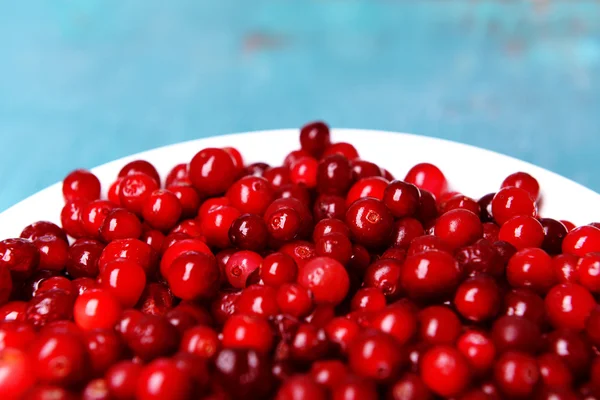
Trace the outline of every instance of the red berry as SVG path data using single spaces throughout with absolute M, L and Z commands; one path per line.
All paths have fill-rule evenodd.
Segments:
M 384 192 L 383 201 L 385 204 L 396 218 L 410 217 L 416 212 L 420 202 L 420 192 L 418 188 L 412 184 L 401 181 L 394 181 L 389 183 Z
M 99 232 L 101 227 L 110 211 L 117 207 L 116 205 L 109 201 L 105 200 L 96 200 L 89 203 L 85 204 L 81 210 L 80 218 L 82 227 L 87 237 L 95 239 L 99 239 L 100 234 Z
M 229 187 L 226 195 L 229 201 L 230 205 L 236 208 L 242 213 L 246 213 L 262 215 L 271 203 L 274 197 L 274 192 L 272 186 L 265 178 L 251 176 L 247 176 L 242 178 Z
M 340 233 L 331 233 L 321 237 L 315 244 L 315 248 L 317 256 L 329 257 L 335 259 L 344 265 L 348 263 L 352 256 L 352 244 L 350 240 L 347 236 Z
M 504 223 L 500 229 L 498 236 L 500 240 L 510 243 L 519 250 L 530 247 L 539 247 L 542 245 L 544 238 L 544 230 L 540 222 L 536 219 L 530 216 L 521 215 L 513 217 Z
M 197 326 L 185 331 L 182 338 L 180 346 L 180 350 L 207 359 L 213 358 L 219 349 L 220 343 L 217 332 L 211 328 L 206 326 Z
M 413 373 L 406 373 L 401 379 L 397 381 L 390 387 L 387 398 L 390 400 L 431 400 L 432 395 L 429 389 L 422 380 L 421 377 Z
M 118 259 L 107 264 L 103 269 L 99 276 L 99 280 L 100 286 L 112 294 L 121 304 L 125 308 L 133 307 L 138 301 L 144 289 L 146 281 L 146 275 L 142 267 L 137 262 L 124 259 Z
M 40 294 L 29 301 L 26 311 L 26 320 L 38 328 L 52 322 L 62 320 L 69 320 L 73 315 L 73 301 L 74 297 L 72 293 L 68 293 L 62 290 L 54 289 Z
M 257 316 L 241 315 L 234 315 L 225 322 L 222 333 L 222 345 L 228 348 L 247 349 L 252 349 L 261 352 L 266 352 L 271 349 L 273 342 L 273 333 L 269 324 L 266 319 Z
M 364 198 L 353 203 L 348 210 L 346 214 L 346 222 L 353 236 L 357 242 L 368 247 L 378 247 L 386 244 L 390 241 L 394 221 L 392 215 L 384 204 L 379 200 L 372 198 Z
M 367 287 L 358 290 L 353 297 L 351 301 L 351 307 L 352 311 L 358 311 L 362 310 L 370 312 L 372 311 L 374 312 L 379 311 L 384 309 L 386 305 L 386 299 L 382 291 L 376 288 L 371 288 Z
M 348 159 L 352 161 L 358 159 L 359 155 L 355 147 L 351 144 L 344 142 L 333 143 L 327 147 L 323 156 L 324 157 L 335 154 L 340 154 L 344 156 Z
M 261 217 L 253 214 L 243 214 L 233 222 L 228 232 L 230 241 L 234 246 L 244 250 L 260 251 L 266 247 L 268 239 L 268 233 L 267 225 Z
M 121 311 L 121 306 L 117 298 L 105 290 L 99 289 L 94 289 L 85 292 L 76 299 L 73 311 L 74 319 L 78 326 L 84 330 L 101 329 L 110 329 L 114 326 L 118 319 Z
M 119 204 L 123 207 L 136 214 L 141 216 L 144 204 L 149 198 L 152 192 L 159 189 L 159 184 L 154 178 L 144 173 L 133 173 L 124 177 L 120 184 L 119 197 Z
M 330 146 L 330 134 L 328 125 L 320 121 L 305 124 L 300 131 L 300 143 L 303 150 L 315 157 L 320 157 L 325 150 Z
M 101 376 L 114 364 L 118 361 L 122 354 L 123 348 L 121 340 L 115 331 L 111 329 L 101 329 L 99 330 L 87 331 L 84 335 L 84 343 L 87 349 L 91 369 L 94 376 Z
M 214 256 L 203 253 L 191 251 L 181 255 L 173 261 L 166 277 L 172 292 L 177 297 L 187 300 L 210 297 L 215 291 L 220 279 L 220 272 Z
M 311 297 L 311 292 L 307 289 L 295 283 L 285 283 L 280 285 L 277 291 L 276 298 L 277 305 L 282 312 L 297 317 L 302 317 L 308 315 L 312 309 L 313 305 Z
M 167 359 L 158 359 L 143 367 L 139 374 L 136 391 L 136 398 L 142 400 L 158 400 L 162 399 L 183 400 L 190 398 L 192 388 L 191 377 L 177 367 L 174 361 Z
M 237 308 L 236 312 L 239 313 L 249 315 L 256 315 L 268 318 L 274 317 L 279 312 L 276 299 L 277 293 L 275 289 L 269 286 L 261 285 L 255 284 L 257 285 L 251 285 L 242 290 L 236 304 Z
M 249 283 L 249 278 L 256 273 L 258 273 L 263 260 L 259 254 L 251 251 L 243 250 L 232 254 L 227 262 L 225 269 L 225 274 L 227 279 L 232 286 L 239 289 L 246 287 Z
M 29 353 L 32 358 L 34 368 L 31 370 L 36 372 L 38 380 L 44 383 L 63 386 L 75 384 L 80 382 L 87 377 L 86 358 L 86 350 L 79 338 L 71 334 L 62 333 L 64 334 L 51 333 L 39 336 L 30 347 Z
M 266 398 L 273 385 L 273 379 L 270 364 L 266 356 L 256 351 L 245 349 L 222 349 L 215 358 L 214 367 L 215 372 L 213 376 L 217 384 L 226 392 L 221 394 L 234 399 L 257 398 Z
M 194 186 L 202 193 L 211 196 L 222 194 L 227 190 L 235 180 L 238 173 L 238 169 L 230 155 L 225 150 L 214 148 L 206 148 L 197 153 L 190 162 L 189 167 L 189 177 Z
M 411 297 L 420 298 L 427 298 L 438 297 L 448 293 L 455 289 L 458 284 L 460 276 L 460 270 L 458 264 L 451 255 L 445 252 L 434 250 L 428 250 L 418 254 L 407 257 L 401 273 L 401 281 L 403 286 Z
M 359 375 L 366 378 L 381 381 L 385 381 L 397 376 L 403 364 L 403 357 L 402 350 L 398 342 L 391 336 L 381 332 L 375 331 L 367 331 L 360 335 L 352 341 L 348 350 L 348 360 L 350 368 Z
M 541 336 L 539 327 L 529 320 L 522 317 L 514 316 L 504 316 L 497 319 L 492 326 L 491 335 L 497 350 L 501 352 L 510 350 L 514 350 L 533 353 L 539 348 L 540 338 Z
M 527 173 L 523 172 L 517 172 L 508 176 L 502 183 L 501 188 L 511 187 L 515 187 L 520 188 L 526 191 L 535 202 L 538 198 L 540 189 L 539 184 L 536 179 Z
M 99 260 L 103 251 L 104 246 L 98 241 L 90 239 L 77 239 L 71 246 L 68 251 L 68 258 L 66 266 L 67 271 L 71 277 L 76 278 L 84 277 L 95 278 L 97 277 L 99 270 Z
M 165 186 L 169 186 L 175 183 L 186 183 L 184 184 L 190 183 L 188 173 L 188 163 L 181 163 L 173 167 L 167 175 L 165 182 Z
M 492 214 L 495 221 L 501 225 L 510 219 L 516 216 L 526 216 L 535 217 L 537 212 L 534 200 L 532 200 L 529 193 L 523 189 L 515 187 L 506 187 L 496 193 L 491 203 Z
M 513 289 L 504 296 L 504 314 L 523 317 L 531 321 L 537 325 L 541 325 L 545 318 L 545 308 L 544 301 L 540 296 L 528 289 Z
M 573 379 L 572 375 L 569 369 L 559 356 L 549 353 L 548 353 L 538 356 L 537 361 L 541 379 L 546 387 L 559 389 L 562 388 L 567 389 L 571 387 Z
M 443 306 L 430 306 L 420 311 L 418 316 L 419 322 L 419 333 L 421 340 L 425 341 L 432 344 L 453 344 L 459 336 L 461 329 L 461 323 L 457 316 L 450 308 Z
M 200 196 L 195 188 L 190 185 L 170 185 L 166 187 L 167 190 L 176 196 L 179 201 L 181 208 L 181 216 L 184 218 L 191 218 L 197 215 L 200 206 L 201 200 Z
M 349 288 L 349 277 L 343 265 L 334 259 L 327 257 L 316 257 L 306 263 L 303 268 L 299 271 L 298 279 L 298 283 L 302 286 L 308 289 L 313 293 L 314 299 L 317 304 L 328 304 L 337 305 L 345 298 Z
M 465 318 L 477 322 L 491 319 L 498 313 L 500 305 L 500 291 L 495 281 L 490 277 L 484 275 L 480 275 L 465 280 L 458 288 L 455 294 L 454 300 L 454 304 L 458 312 Z
M 468 387 L 470 380 L 470 373 L 468 361 L 464 357 L 461 352 L 452 347 L 443 345 L 439 345 L 432 348 L 424 354 L 420 363 L 421 378 L 426 385 L 435 393 L 441 396 L 448 397 L 458 396 Z
M 72 172 L 64 179 L 62 189 L 64 199 L 68 202 L 69 201 L 77 200 L 92 201 L 98 199 L 100 196 L 101 185 L 99 179 L 92 173 L 88 171 L 79 169 Z
M 276 400 L 297 400 L 304 399 L 323 400 L 327 399 L 327 395 L 325 389 L 313 381 L 312 377 L 299 375 L 286 380 L 279 389 L 275 397 Z
M 31 277 L 38 268 L 40 259 L 40 255 L 36 246 L 27 240 L 23 239 L 6 239 L 0 242 L 0 269 L 8 270 L 13 278 L 17 280 L 23 280 Z
M 0 349 L 0 397 L 4 399 L 19 399 L 35 384 L 35 374 L 33 373 L 33 364 L 27 354 L 16 348 Z
M 67 236 L 61 227 L 51 222 L 45 221 L 38 221 L 31 224 L 24 228 L 20 235 L 20 238 L 30 240 L 28 241 L 33 241 L 40 237 L 45 236 L 55 236 L 67 242 Z
M 539 370 L 534 357 L 518 352 L 507 352 L 502 355 L 495 365 L 494 374 L 494 380 L 504 394 L 511 397 L 527 397 L 531 395 L 540 377 Z
M 289 169 L 290 165 L 285 166 L 267 168 L 264 172 L 262 176 L 270 182 L 273 188 L 279 188 L 287 184 L 291 183 L 289 173 Z
M 550 254 L 560 254 L 562 250 L 562 243 L 564 239 L 568 232 L 566 227 L 559 221 L 549 218 L 543 218 L 539 220 L 543 227 L 544 231 L 544 240 L 542 244 L 542 248 Z
M 350 188 L 346 196 L 346 206 L 349 207 L 355 202 L 360 199 L 368 197 L 374 198 L 380 200 L 384 200 L 385 193 L 389 183 L 389 181 L 382 177 L 367 177 L 359 180 Z
M 479 217 L 470 211 L 462 209 L 455 209 L 442 214 L 437 220 L 435 226 L 435 235 L 439 237 L 454 248 L 470 245 L 482 237 L 483 229 Z
M 489 336 L 483 332 L 474 330 L 468 330 L 459 337 L 457 343 L 457 347 L 467 360 L 476 374 L 481 375 L 485 374 L 492 366 L 496 353 L 495 345 L 494 344 Z
M 433 164 L 426 163 L 422 163 L 416 165 L 409 170 L 404 180 L 409 183 L 416 185 L 419 189 L 424 189 L 432 193 L 436 198 L 447 191 L 447 182 L 445 177 L 441 170 Z
M 108 242 L 119 239 L 125 239 L 132 238 L 136 239 L 140 237 L 142 233 L 142 226 L 140 221 L 136 215 L 129 211 L 121 208 L 116 208 L 109 212 L 100 229 L 100 237 L 106 242 Z
M 352 169 L 349 160 L 341 155 L 337 154 L 325 157 L 318 163 L 317 178 L 317 189 L 318 193 L 337 195 L 341 196 L 345 195 L 353 181 L 352 176 Z
M 552 259 L 552 265 L 554 270 L 554 274 L 556 278 L 559 283 L 578 283 L 579 279 L 578 275 L 577 266 L 579 261 L 579 257 L 575 255 L 566 253 L 557 255 Z
M 264 258 L 260 267 L 260 277 L 264 284 L 269 286 L 278 287 L 286 283 L 290 283 L 295 281 L 298 273 L 298 268 L 293 258 L 287 254 L 277 252 L 279 253 L 273 253 Z
M 151 177 L 160 185 L 160 178 L 158 173 L 156 169 L 152 164 L 147 161 L 143 160 L 135 160 L 130 162 L 123 167 L 118 174 L 118 177 L 125 177 L 129 175 L 137 174 L 142 173 L 147 175 Z
M 105 379 L 111 395 L 117 400 L 129 400 L 135 398 L 136 390 L 136 384 L 143 367 L 142 365 L 128 361 L 121 361 L 110 368 L 105 375 Z
M 570 283 L 555 285 L 547 294 L 545 300 L 545 309 L 550 322 L 555 328 L 566 328 L 580 330 L 584 329 L 586 320 L 596 305 L 595 300 L 588 290 L 579 285 Z
M 543 250 L 538 248 L 526 248 L 521 250 L 511 257 L 506 270 L 507 279 L 511 286 L 517 288 L 529 288 L 539 293 L 544 294 L 556 283 L 556 279 L 554 275 L 554 270 L 551 257 Z
M 579 283 L 591 292 L 596 293 L 600 292 L 600 253 L 588 253 L 588 254 L 580 258 L 577 268 Z
M 382 258 L 372 263 L 365 271 L 363 279 L 363 283 L 365 287 L 376 288 L 380 290 L 387 298 L 396 298 L 401 291 L 401 282 L 400 278 L 402 269 L 402 262 L 392 259 L 384 259 Z
M 232 224 L 241 214 L 236 208 L 229 206 L 222 206 L 211 210 L 207 213 L 205 217 L 201 219 L 201 230 L 206 239 L 208 245 L 220 248 L 226 248 L 232 246 L 229 237 L 229 231 Z
M 176 241 L 164 251 L 163 256 L 160 262 L 160 271 L 162 276 L 166 278 L 173 263 L 178 257 L 187 252 L 194 251 L 208 255 L 212 255 L 210 248 L 202 241 L 198 239 L 191 239 L 191 238 Z
M 148 196 L 144 198 L 141 209 L 141 213 L 145 221 L 151 226 L 156 229 L 167 231 L 175 226 L 182 214 L 182 207 L 179 199 L 175 194 L 167 190 L 158 189 L 151 192 Z
M 70 236 L 76 238 L 80 238 L 85 236 L 85 232 L 82 221 L 82 215 L 83 209 L 88 203 L 87 201 L 79 199 L 67 202 L 61 211 L 60 217 L 61 219 L 61 224 L 65 232 Z
M 563 253 L 569 253 L 581 257 L 591 252 L 600 252 L 600 229 L 592 226 L 581 226 L 570 231 L 565 237 L 562 244 Z
M 154 275 L 157 260 L 156 259 L 156 254 L 150 246 L 142 241 L 137 239 L 119 239 L 110 242 L 104 248 L 98 262 L 98 267 L 101 273 L 109 263 L 120 259 L 124 259 L 135 263 L 142 267 L 148 276 Z

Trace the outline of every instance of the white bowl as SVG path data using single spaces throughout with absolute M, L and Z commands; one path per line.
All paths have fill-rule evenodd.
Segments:
M 376 162 L 387 169 L 396 177 L 402 179 L 412 166 L 421 162 L 431 162 L 440 167 L 445 174 L 452 189 L 475 198 L 497 190 L 505 177 L 513 172 L 522 171 L 529 173 L 539 180 L 542 192 L 541 215 L 558 219 L 566 219 L 578 225 L 600 220 L 600 195 L 568 179 L 536 166 L 501 154 L 467 145 L 439 139 L 408 134 L 354 129 L 333 129 L 332 134 L 333 141 L 345 141 L 355 145 L 362 159 Z M 298 130 L 288 129 L 218 136 L 175 144 L 139 153 L 107 163 L 91 170 L 99 177 L 105 192 L 124 164 L 135 159 L 143 159 L 153 163 L 163 178 L 175 164 L 189 161 L 201 148 L 234 146 L 240 150 L 246 162 L 264 161 L 273 165 L 280 165 L 289 151 L 299 148 Z M 60 223 L 60 212 L 63 206 L 62 189 L 61 183 L 57 183 L 31 196 L 0 214 L 0 238 L 17 237 L 25 226 L 35 221 L 44 220 Z

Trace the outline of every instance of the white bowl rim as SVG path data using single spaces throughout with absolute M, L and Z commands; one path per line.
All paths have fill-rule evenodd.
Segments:
M 439 138 L 406 133 L 361 129 L 332 128 L 332 136 L 335 141 L 344 141 L 355 144 L 360 154 L 369 153 L 365 158 L 386 167 L 386 163 L 393 163 L 398 154 L 391 153 L 392 147 L 396 145 L 427 149 L 429 153 L 418 153 L 418 159 L 412 152 L 404 153 L 402 157 L 417 160 L 410 165 L 404 165 L 399 169 L 407 169 L 418 162 L 433 162 L 444 171 L 452 188 L 474 198 L 498 189 L 502 179 L 512 172 L 523 171 L 530 173 L 539 180 L 542 190 L 544 216 L 570 220 L 578 225 L 600 219 L 600 195 L 588 188 L 551 171 L 500 153 L 470 145 Z M 270 144 L 268 149 L 277 154 L 280 163 L 289 151 L 299 148 L 298 129 L 275 129 L 213 136 L 167 145 L 144 151 L 114 160 L 91 169 L 102 181 L 104 194 L 109 184 L 110 175 L 114 179 L 122 166 L 131 160 L 146 159 L 154 164 L 163 178 L 171 167 L 192 157 L 187 157 L 165 166 L 161 161 L 164 156 L 179 153 L 193 154 L 205 147 L 237 146 L 244 156 L 248 153 L 257 153 L 258 149 L 264 152 L 264 144 Z M 62 200 L 61 181 L 30 196 L 0 213 L 0 239 L 18 236 L 22 228 L 36 220 L 48 220 L 59 223 L 60 209 L 49 209 L 58 199 Z M 453 170 L 465 172 L 480 179 L 490 175 L 495 187 L 478 180 L 486 188 L 478 193 L 471 193 L 454 184 L 464 178 L 453 175 Z M 478 164 L 489 164 L 490 170 L 484 170 L 477 165 L 464 167 L 463 163 L 473 160 Z M 460 155 L 453 161 L 443 154 L 450 152 Z M 247 161 L 251 162 L 264 161 L 251 155 Z M 404 176 L 393 170 L 398 180 Z M 275 165 L 276 160 L 264 160 Z M 380 155 L 384 155 L 382 160 L 377 159 Z

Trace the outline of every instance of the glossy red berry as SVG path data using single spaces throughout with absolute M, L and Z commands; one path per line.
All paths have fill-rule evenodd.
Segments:
M 351 301 L 351 311 L 359 311 L 361 310 L 369 312 L 376 312 L 382 310 L 386 307 L 386 299 L 383 293 L 379 289 L 370 287 L 366 287 L 358 290 L 353 297 Z
M 300 131 L 300 143 L 303 150 L 315 157 L 320 157 L 325 150 L 330 146 L 330 133 L 328 125 L 320 121 L 305 124 Z
M 215 330 L 207 326 L 196 326 L 185 331 L 182 338 L 180 346 L 180 350 L 207 359 L 213 358 L 219 349 L 220 345 L 219 336 Z
M 23 280 L 31 277 L 38 268 L 40 260 L 40 255 L 36 246 L 27 240 L 23 239 L 5 239 L 0 242 L 0 269 L 8 270 L 13 278 L 17 280 Z
M 284 283 L 278 287 L 276 297 L 277 305 L 282 312 L 298 318 L 303 317 L 309 314 L 313 307 L 313 302 L 311 296 L 311 292 L 307 289 L 295 283 Z
M 529 288 L 544 295 L 557 281 L 554 275 L 554 270 L 551 257 L 543 250 L 538 248 L 526 248 L 519 251 L 511 257 L 506 270 L 507 281 L 515 288 Z
M 162 276 L 166 278 L 173 263 L 178 257 L 187 252 L 193 251 L 209 255 L 213 255 L 210 249 L 204 242 L 199 239 L 185 238 L 187 239 L 177 240 L 165 250 L 160 262 L 160 271 Z
M 600 252 L 600 229 L 589 225 L 587 226 L 582 226 L 574 229 L 567 234 L 564 239 L 562 245 L 562 249 L 563 253 L 569 253 L 581 257 L 591 252 Z
M 545 309 L 550 322 L 555 328 L 565 328 L 579 330 L 584 329 L 586 320 L 596 305 L 594 298 L 587 289 L 580 285 L 569 283 L 555 285 L 547 294 L 545 300 Z
M 346 235 L 339 233 L 331 233 L 321 237 L 321 238 L 316 241 L 315 246 L 315 251 L 318 256 L 333 258 L 345 265 L 349 262 L 352 256 L 352 244 L 350 240 Z
M 431 306 L 421 310 L 418 315 L 419 325 L 419 333 L 420 339 L 431 344 L 453 344 L 459 336 L 461 329 L 461 324 L 457 315 L 449 308 L 445 306 Z
M 236 312 L 241 314 L 261 316 L 267 318 L 274 317 L 279 312 L 276 299 L 277 291 L 273 287 L 256 284 L 243 289 L 236 303 Z
M 593 293 L 600 293 L 600 253 L 588 253 L 588 254 L 580 258 L 577 266 L 578 278 L 580 284 Z
M 236 208 L 242 213 L 248 213 L 262 215 L 271 203 L 274 197 L 274 191 L 269 181 L 261 177 L 247 176 L 242 178 L 229 187 L 226 195 L 229 201 L 230 205 Z
M 539 347 L 541 334 L 540 329 L 535 323 L 525 318 L 517 316 L 502 316 L 495 321 L 492 327 L 491 336 L 498 352 L 502 352 L 512 350 L 521 351 L 529 353 L 534 353 Z
M 544 300 L 534 292 L 528 289 L 514 289 L 504 295 L 504 315 L 512 315 L 526 318 L 539 326 L 545 321 L 545 309 Z
M 0 350 L 0 396 L 4 399 L 19 399 L 35 384 L 35 374 L 33 373 L 33 363 L 25 352 L 16 348 L 9 348 Z
M 57 225 L 51 222 L 45 221 L 38 221 L 31 224 L 24 228 L 20 235 L 20 238 L 25 239 L 32 241 L 40 237 L 49 235 L 51 236 L 55 236 L 67 242 L 67 236 L 63 229 Z
M 286 283 L 290 283 L 295 281 L 298 273 L 298 268 L 293 258 L 285 253 L 276 252 L 278 253 L 273 253 L 264 258 L 260 267 L 260 277 L 264 284 L 269 286 L 278 287 Z
M 397 377 L 402 367 L 403 361 L 403 353 L 401 348 L 397 341 L 390 335 L 377 331 L 368 331 L 361 334 L 352 341 L 348 350 L 349 367 L 357 374 L 363 377 L 379 381 L 385 381 Z
M 480 275 L 468 279 L 461 283 L 456 292 L 454 298 L 454 304 L 458 312 L 466 319 L 477 322 L 491 319 L 498 313 L 501 301 L 500 290 L 494 279 L 485 275 Z
M 143 160 L 134 160 L 125 165 L 118 173 L 118 177 L 127 177 L 125 176 L 141 173 L 145 174 L 151 177 L 155 180 L 157 184 L 160 184 L 160 178 L 158 173 L 156 169 L 150 162 Z
M 517 352 L 507 352 L 502 355 L 497 362 L 494 369 L 494 380 L 500 389 L 506 396 L 515 397 L 526 397 L 531 395 L 540 377 L 539 370 L 535 358 L 526 354 Z
M 470 245 L 483 236 L 483 228 L 478 216 L 470 211 L 463 209 L 455 209 L 442 214 L 437 220 L 435 226 L 435 235 L 439 237 L 454 248 Z
M 227 348 L 248 349 L 252 349 L 259 352 L 266 352 L 271 349 L 273 342 L 273 333 L 269 324 L 263 317 L 244 315 L 239 314 L 231 317 L 225 322 L 222 333 L 222 340 L 223 346 Z
M 363 281 L 364 286 L 370 288 L 375 288 L 381 291 L 386 297 L 393 298 L 397 297 L 401 290 L 401 282 L 402 262 L 392 259 L 379 259 L 371 264 L 366 270 L 364 274 Z
M 89 365 L 94 376 L 103 376 L 108 369 L 119 360 L 122 355 L 123 349 L 123 344 L 120 338 L 114 330 L 110 329 L 100 329 L 85 332 L 84 337 L 84 344 L 87 349 L 87 353 L 89 358 Z
M 230 155 L 225 150 L 214 148 L 206 148 L 197 153 L 190 162 L 189 167 L 189 177 L 192 183 L 199 192 L 209 196 L 214 196 L 224 193 L 231 185 L 235 180 L 238 173 L 238 169 Z
M 297 184 L 301 184 L 309 188 L 313 188 L 317 186 L 317 181 L 318 161 L 311 157 L 302 157 L 297 160 L 291 167 L 290 172 L 290 179 L 292 183 Z
M 101 185 L 99 179 L 92 173 L 86 170 L 79 169 L 72 172 L 64 179 L 62 189 L 64 199 L 68 202 L 69 201 L 77 200 L 92 201 L 98 199 L 100 196 Z
M 130 362 L 132 361 L 121 361 L 110 368 L 105 375 L 105 379 L 111 395 L 117 400 L 129 400 L 135 398 L 136 388 L 136 384 L 143 367 L 141 364 Z
M 72 293 L 68 293 L 62 290 L 54 289 L 40 294 L 29 301 L 27 307 L 25 314 L 26 320 L 38 328 L 55 321 L 64 320 L 69 320 L 73 315 L 73 301 L 74 297 Z
M 349 207 L 356 201 L 363 198 L 370 197 L 380 200 L 384 200 L 384 196 L 389 183 L 389 181 L 382 177 L 367 177 L 359 180 L 350 188 L 346 196 L 346 206 Z
M 353 182 L 352 172 L 352 168 L 348 159 L 341 155 L 337 154 L 325 157 L 319 162 L 317 172 L 317 181 L 316 188 L 319 193 L 344 196 Z
M 327 399 L 327 393 L 325 389 L 314 381 L 310 376 L 297 375 L 285 381 L 279 389 L 275 397 L 276 400 L 306 399 L 323 400 Z
M 539 369 L 541 380 L 546 387 L 558 389 L 567 389 L 571 387 L 573 379 L 572 373 L 559 356 L 550 353 L 546 353 L 537 357 L 537 362 Z
M 516 187 L 506 187 L 496 193 L 491 203 L 492 214 L 495 221 L 501 225 L 510 219 L 516 216 L 526 216 L 535 217 L 537 212 L 535 204 L 528 192 L 523 189 Z
M 322 157 L 335 154 L 340 154 L 344 156 L 348 159 L 352 161 L 360 157 L 356 149 L 352 144 L 344 142 L 333 143 L 326 148 L 325 152 Z
M 209 297 L 215 293 L 218 284 L 220 280 L 220 271 L 214 256 L 203 253 L 191 251 L 183 254 L 176 258 L 171 265 L 166 277 L 172 292 L 175 296 L 185 300 L 191 300 Z
M 544 240 L 542 244 L 543 249 L 550 254 L 560 254 L 562 250 L 562 243 L 564 239 L 568 232 L 564 224 L 559 221 L 549 218 L 543 218 L 539 220 L 543 227 L 544 231 Z
M 139 264 L 134 261 L 123 259 L 118 259 L 107 264 L 103 269 L 99 276 L 100 287 L 111 293 L 121 304 L 125 308 L 130 308 L 136 305 L 140 298 L 146 283 L 146 275 L 143 268 Z
M 416 165 L 409 170 L 404 180 L 409 183 L 413 184 L 421 189 L 424 189 L 430 192 L 436 197 L 438 197 L 442 194 L 447 191 L 447 182 L 445 177 L 441 170 L 433 164 L 426 163 L 422 163 Z
M 364 198 L 353 203 L 348 210 L 346 214 L 346 222 L 353 236 L 357 242 L 368 247 L 378 247 L 386 244 L 390 241 L 394 221 L 392 215 L 385 205 L 379 200 L 372 198 Z
M 411 297 L 420 298 L 430 298 L 439 297 L 450 292 L 455 289 L 459 282 L 461 272 L 458 264 L 451 255 L 445 252 L 436 250 L 428 250 L 408 257 L 407 258 L 401 272 L 401 281 L 403 286 Z
M 519 250 L 524 248 L 539 247 L 542 245 L 544 238 L 544 230 L 540 222 L 536 219 L 530 216 L 519 215 L 511 218 L 502 225 L 499 232 L 498 237 L 501 240 L 509 243 Z
M 401 345 L 407 344 L 414 336 L 417 331 L 417 317 L 414 310 L 409 305 L 401 303 L 395 303 L 376 313 L 371 320 L 370 326 L 394 337 L 398 342 Z
M 35 371 L 38 380 L 44 383 L 65 386 L 80 383 L 86 376 L 88 372 L 86 362 L 86 350 L 79 338 L 70 334 L 65 334 L 51 333 L 42 335 L 36 339 L 29 349 L 29 353 L 32 358 L 34 368 L 31 371 Z
M 73 311 L 74 320 L 79 327 L 85 330 L 100 329 L 111 329 L 117 321 L 121 312 L 121 306 L 116 297 L 106 290 L 94 289 L 85 292 L 76 299 Z
M 312 291 L 316 304 L 328 304 L 337 305 L 345 298 L 348 292 L 350 283 L 347 272 L 342 264 L 332 258 L 326 257 L 316 257 L 307 262 L 299 271 L 298 282 L 301 286 Z
M 233 223 L 241 214 L 236 208 L 229 206 L 222 206 L 211 210 L 207 213 L 205 217 L 201 219 L 201 230 L 206 239 L 207 244 L 219 248 L 226 248 L 232 246 L 229 237 L 229 230 Z
M 538 199 L 540 190 L 539 184 L 535 178 L 527 173 L 523 172 L 517 172 L 510 175 L 502 182 L 501 186 L 502 188 L 511 187 L 515 187 L 520 188 L 524 190 L 530 195 L 531 199 L 535 201 Z
M 119 197 L 119 204 L 123 207 L 136 214 L 141 216 L 144 204 L 150 196 L 153 191 L 159 189 L 159 184 L 154 178 L 144 173 L 133 173 L 124 177 L 120 184 Z
M 228 281 L 233 287 L 240 289 L 246 287 L 249 283 L 249 279 L 254 273 L 258 274 L 263 260 L 259 254 L 251 251 L 243 250 L 232 254 L 227 262 L 225 269 L 225 274 Z
M 182 214 L 182 207 L 179 199 L 175 194 L 167 190 L 158 189 L 151 192 L 142 202 L 141 213 L 145 221 L 152 227 L 163 231 L 167 231 L 175 226 Z
M 142 226 L 140 221 L 136 215 L 126 209 L 116 208 L 109 212 L 100 229 L 100 237 L 106 242 L 119 239 L 138 238 L 142 235 Z
M 82 207 L 80 215 L 81 225 L 86 236 L 93 239 L 98 239 L 100 234 L 100 229 L 103 223 L 110 211 L 117 207 L 114 203 L 106 200 L 96 200 L 86 204 Z
M 491 338 L 485 332 L 474 330 L 467 330 L 457 339 L 457 349 L 462 353 L 469 363 L 473 371 L 478 375 L 483 375 L 492 367 L 496 354 L 496 348 Z
M 561 329 L 550 332 L 546 337 L 544 350 L 559 356 L 572 372 L 575 379 L 580 378 L 589 373 L 589 369 L 593 354 L 590 344 L 583 335 L 571 329 Z
M 559 283 L 578 283 L 579 279 L 578 275 L 577 266 L 579 261 L 579 257 L 573 254 L 564 253 L 554 256 L 552 260 L 552 264 L 554 271 L 554 275 Z
M 67 202 L 61 211 L 60 218 L 62 227 L 69 236 L 76 238 L 84 237 L 86 233 L 82 223 L 82 215 L 83 209 L 88 202 L 80 199 L 78 199 Z
M 139 374 L 136 391 L 136 398 L 142 400 L 158 400 L 167 398 L 175 400 L 185 400 L 191 397 L 192 387 L 191 377 L 186 373 L 178 368 L 174 361 L 167 359 L 158 359 L 143 367 Z
M 468 386 L 470 382 L 470 371 L 468 362 L 461 352 L 453 347 L 444 345 L 440 345 L 432 348 L 424 354 L 420 363 L 420 367 L 421 377 L 430 390 L 439 395 L 445 397 L 459 396 Z

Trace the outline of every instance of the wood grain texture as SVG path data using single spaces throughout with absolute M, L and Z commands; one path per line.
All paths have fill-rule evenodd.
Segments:
M 600 1 L 405 1 L 181 0 L 106 0 L 54 1 L 32 0 L 3 2 L 0 17 L 0 210 L 54 182 L 76 167 L 91 167 L 125 155 L 182 140 L 249 130 L 294 127 L 320 117 L 334 126 L 394 130 L 452 139 L 501 152 L 535 163 L 600 191 Z

